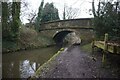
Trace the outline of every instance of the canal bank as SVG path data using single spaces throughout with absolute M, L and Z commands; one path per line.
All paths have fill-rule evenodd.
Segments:
M 56 64 L 55 60 L 61 53 L 65 52 L 68 48 L 61 48 L 61 50 L 60 48 L 58 52 L 57 50 L 57 53 L 50 58 L 50 59 L 37 69 L 34 75 L 29 77 L 30 79 L 35 78 L 39 78 L 40 76 L 43 72 L 44 70 L 47 74 L 47 71 L 51 70 L 49 69 L 55 66 L 52 64 Z
M 81 46 L 72 46 L 66 50 L 62 52 L 52 60 L 51 61 L 51 62 L 46 63 L 43 69 L 38 69 L 37 73 L 31 78 L 120 78 L 120 74 L 119 76 L 120 71 L 119 64 L 117 66 L 117 62 L 116 65 L 111 62 L 107 62 L 105 67 L 102 66 L 102 61 L 101 63 L 102 56 L 100 52 L 95 53 L 97 54 L 92 54 L 81 49 Z M 113 59 L 112 61 L 114 61 Z

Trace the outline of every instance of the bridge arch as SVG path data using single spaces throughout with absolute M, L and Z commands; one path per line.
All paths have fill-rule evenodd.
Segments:
M 63 43 L 63 39 L 64 39 L 66 35 L 72 32 L 77 32 L 73 30 L 60 30 L 62 31 L 57 31 L 53 36 L 53 41 L 54 39 L 55 43 L 61 45 Z

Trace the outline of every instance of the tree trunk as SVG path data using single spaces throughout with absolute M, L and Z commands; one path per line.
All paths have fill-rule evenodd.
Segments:
M 8 21 L 7 23 L 8 19 L 8 6 L 7 2 L 2 2 L 2 21 L 1 19 L 2 23 L 2 29 L 3 39 L 8 37 L 8 30 L 9 32 Z
M 11 26 L 12 31 L 12 35 L 14 39 L 18 39 L 19 33 L 20 19 L 20 2 L 13 2 L 12 5 L 12 28 Z

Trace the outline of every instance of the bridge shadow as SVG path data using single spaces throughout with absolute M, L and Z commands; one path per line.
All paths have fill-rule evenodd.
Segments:
M 63 41 L 66 35 L 72 32 L 75 32 L 71 30 L 62 30 L 64 31 L 60 31 L 56 33 L 53 35 L 53 39 L 55 42 L 57 46 L 63 46 L 63 44 L 65 44 Z

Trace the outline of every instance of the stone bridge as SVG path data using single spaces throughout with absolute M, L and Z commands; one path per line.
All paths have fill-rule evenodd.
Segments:
M 72 32 L 75 32 L 79 38 L 81 38 L 83 43 L 90 42 L 92 40 L 93 32 L 92 19 L 90 18 L 84 18 L 80 19 L 76 19 L 62 20 L 50 22 L 42 23 L 40 27 L 39 32 L 44 34 L 46 36 L 50 38 L 53 38 L 55 42 L 60 43 L 58 42 L 62 42 L 62 41 L 65 37 L 66 35 Z

